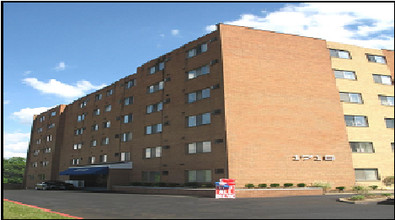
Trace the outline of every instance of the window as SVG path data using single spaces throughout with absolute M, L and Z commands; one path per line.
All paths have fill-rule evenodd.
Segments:
M 188 154 L 205 153 L 211 152 L 211 141 L 205 141 L 203 142 L 196 142 L 188 144 Z
M 349 115 L 345 115 L 345 118 L 346 126 L 361 127 L 368 127 L 367 117 L 365 116 L 359 116 Z
M 45 116 L 43 116 L 39 118 L 40 123 L 41 122 L 45 121 Z
M 85 115 L 87 114 L 84 113 L 82 114 L 77 116 L 77 121 L 80 122 L 84 120 L 85 119 Z
M 378 180 L 378 170 L 376 169 L 355 169 L 355 173 L 356 181 L 371 181 Z
M 207 98 L 211 97 L 210 96 L 210 88 L 206 88 L 208 89 L 205 89 L 194 92 L 188 94 L 188 103 L 192 103 L 199 100 Z
M 105 111 L 108 112 L 112 111 L 111 110 L 111 105 L 106 105 L 105 107 Z
M 72 165 L 79 165 L 80 163 L 80 159 L 78 158 L 74 159 L 72 159 L 71 162 Z
M 45 167 L 49 165 L 49 161 L 42 161 L 41 163 L 43 167 Z
M 374 55 L 366 54 L 367 58 L 369 62 L 373 62 L 377 63 L 386 64 L 386 58 L 384 56 Z
M 394 128 L 394 118 L 385 118 L 386 126 L 388 128 Z
M 119 160 L 124 161 L 130 161 L 130 152 L 121 152 L 121 159 Z
M 123 118 L 123 123 L 131 123 L 133 119 L 133 114 L 127 114 L 129 115 L 124 115 Z
M 80 103 L 80 108 L 84 108 L 87 104 L 87 101 L 82 101 L 84 102 Z
M 110 89 L 106 91 L 106 96 L 111 96 L 113 93 L 113 89 Z
M 74 150 L 77 150 L 82 148 L 82 143 L 77 143 L 79 144 L 74 144 L 73 147 Z
M 56 111 L 52 111 L 54 112 L 51 112 L 51 117 L 56 116 Z
M 90 164 L 94 164 L 95 162 L 95 156 L 92 156 L 88 158 Z
M 96 131 L 99 130 L 99 125 L 98 124 L 94 124 L 93 126 L 92 124 L 92 131 Z
M 156 124 L 154 125 L 146 126 L 145 129 L 146 134 L 150 134 L 161 133 L 162 131 L 162 124 Z
M 102 138 L 102 140 L 101 144 L 104 145 L 108 145 L 109 143 L 109 139 L 110 141 L 109 137 L 104 137 L 106 138 Z
M 200 67 L 196 69 L 192 70 L 188 72 L 188 79 L 193 79 L 198 77 L 202 75 L 205 75 L 210 73 L 210 67 L 209 65 L 205 65 L 205 66 Z
M 38 165 L 38 163 L 37 162 L 33 162 L 32 165 L 32 167 L 37 167 Z
M 37 139 L 36 142 L 36 144 L 41 144 L 41 139 Z
M 133 79 L 131 80 L 125 83 L 127 84 L 126 85 L 125 84 L 126 88 L 130 88 L 136 85 L 136 79 Z
M 48 129 L 55 127 L 55 123 L 50 123 L 52 124 L 48 124 Z
M 46 178 L 45 174 L 38 174 L 38 179 L 41 180 L 45 180 Z
M 134 97 L 132 96 L 130 97 L 128 97 L 124 99 L 124 105 L 128 105 L 133 104 L 134 100 Z
M 51 148 L 45 148 L 44 151 L 44 153 L 51 153 Z
M 359 153 L 374 153 L 373 143 L 371 142 L 350 142 L 350 146 L 352 150 L 352 152 Z
M 161 62 L 157 64 L 156 65 L 151 67 L 149 70 L 150 70 L 150 74 L 153 74 L 157 72 L 158 71 L 160 71 L 164 69 L 165 65 L 165 63 L 163 62 Z
M 107 162 L 107 155 L 100 155 L 100 162 L 102 163 Z
M 164 81 L 160 81 L 162 82 L 159 82 L 153 85 L 147 87 L 147 93 L 153 93 L 158 91 L 163 90 L 164 86 Z
M 156 183 L 160 182 L 160 172 L 156 171 L 152 171 L 148 172 L 147 171 L 143 171 L 142 174 L 142 181 L 145 182 L 152 182 L 150 183 L 156 182 Z
M 39 128 L 37 129 L 38 133 L 42 132 L 42 128 Z
M 83 134 L 83 130 L 84 132 L 85 128 L 79 128 L 81 129 L 76 129 L 75 131 L 75 135 L 79 135 Z
M 163 102 L 160 102 L 155 104 L 149 105 L 146 107 L 146 113 L 149 114 L 153 112 L 155 112 L 163 110 Z
M 187 58 L 190 58 L 200 54 L 207 51 L 207 43 L 203 43 L 192 49 L 187 52 Z
M 101 100 L 102 98 L 102 94 L 96 94 L 95 97 L 95 101 Z
M 373 78 L 375 83 L 387 85 L 392 85 L 392 81 L 391 76 L 387 75 L 373 74 Z
M 48 135 L 47 137 L 46 135 L 46 141 L 49 142 L 53 140 L 53 136 L 52 135 Z
M 390 96 L 378 95 L 380 102 L 381 100 L 381 105 L 390 106 L 394 106 L 394 96 Z
M 97 141 L 96 140 L 92 140 L 91 143 L 92 148 L 93 147 L 97 146 Z
M 100 115 L 100 109 L 95 109 L 93 112 L 94 115 Z
M 188 123 L 188 127 L 193 127 L 208 124 L 212 123 L 211 122 L 211 113 L 206 113 L 202 114 L 194 116 L 188 116 L 187 119 Z
M 40 150 L 34 150 L 34 151 L 33 155 L 36 156 L 39 154 Z
M 162 153 L 162 148 L 161 146 L 157 146 L 159 147 L 147 148 L 145 150 L 145 157 L 146 159 L 151 158 L 157 158 L 161 157 Z
M 131 141 L 132 139 L 132 133 L 130 132 L 126 132 L 128 133 L 122 133 L 122 140 L 121 138 L 122 142 L 124 142 Z
M 111 122 L 109 121 L 105 122 L 103 122 L 103 127 L 105 128 L 109 128 L 111 126 Z
M 362 98 L 360 93 L 354 93 L 340 92 L 340 101 L 344 102 L 355 103 L 360 103 L 361 105 L 362 101 Z
M 329 49 L 330 51 L 330 56 L 336 58 L 351 59 L 350 54 L 348 51 L 333 49 Z
M 189 170 L 188 173 L 188 182 L 211 182 L 211 170 Z

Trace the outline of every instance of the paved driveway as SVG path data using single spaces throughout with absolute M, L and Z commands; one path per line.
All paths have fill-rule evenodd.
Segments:
M 310 219 L 321 218 L 386 219 L 394 219 L 394 205 L 358 205 L 342 203 L 335 200 L 342 196 L 308 196 L 273 198 L 241 198 L 233 200 L 217 200 L 213 198 L 202 198 L 183 196 L 155 195 L 129 194 L 105 193 L 98 193 L 78 191 L 47 191 L 25 190 L 5 190 L 3 193 L 3 198 L 51 209 L 51 210 L 85 218 L 157 218 L 223 218 L 227 219 L 232 218 L 289 218 Z

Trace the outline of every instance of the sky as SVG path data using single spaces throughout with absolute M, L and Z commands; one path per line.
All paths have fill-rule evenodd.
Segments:
M 215 24 L 223 23 L 312 37 L 370 48 L 394 50 L 394 3 L 264 3 L 201 3 L 148 3 L 73 3 L 69 2 L 57 3 L 24 3 L 10 2 L 3 4 L 3 60 L 2 112 L 3 116 L 3 158 L 26 157 L 33 115 L 38 114 L 60 104 L 68 104 L 81 97 L 136 72 L 137 67 L 145 63 L 215 30 Z

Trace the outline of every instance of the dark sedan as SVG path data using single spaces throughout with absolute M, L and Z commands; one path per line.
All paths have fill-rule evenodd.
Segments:
M 35 189 L 38 190 L 65 190 L 74 189 L 74 185 L 69 183 L 67 183 L 60 181 L 46 181 L 36 184 Z

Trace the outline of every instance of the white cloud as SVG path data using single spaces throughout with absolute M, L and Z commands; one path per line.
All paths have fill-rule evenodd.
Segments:
M 215 25 L 210 25 L 206 26 L 205 30 L 206 28 L 206 32 L 209 32 L 207 33 L 217 30 L 217 26 Z
M 172 31 L 171 29 L 171 33 L 174 37 L 175 36 L 179 35 L 179 30 L 177 29 L 173 29 Z
M 364 47 L 382 49 L 394 49 L 394 7 L 393 3 L 364 3 L 313 3 L 289 4 L 277 11 L 272 12 L 262 11 L 262 15 L 246 14 L 242 14 L 238 20 L 223 22 L 226 24 L 253 27 L 257 29 L 267 30 L 285 33 L 318 38 L 342 43 L 358 45 Z M 206 31 L 213 30 L 213 25 L 206 26 Z
M 26 76 L 32 73 L 32 71 L 28 70 L 26 71 L 24 71 L 23 75 Z
M 30 108 L 24 108 L 17 112 L 13 112 L 11 117 L 14 119 L 16 119 L 22 123 L 31 125 L 33 120 L 33 116 L 36 115 L 37 115 L 48 110 L 49 109 L 56 107 L 54 106 L 50 107 L 46 107 Z
M 63 62 L 59 62 L 58 64 L 54 69 L 57 71 L 62 71 L 66 69 L 66 67 L 65 62 L 61 61 Z
M 69 85 L 56 80 L 57 79 L 50 79 L 47 83 L 40 81 L 35 78 L 26 78 L 22 80 L 25 84 L 29 85 L 45 94 L 53 94 L 61 97 L 64 98 L 70 99 L 80 97 L 85 95 L 88 91 L 93 90 L 97 90 L 106 86 L 105 84 L 99 85 L 97 86 L 93 85 L 88 81 L 83 80 L 76 83 L 76 85 Z
M 4 136 L 4 141 L 3 145 L 4 147 L 3 152 L 3 156 L 4 158 L 17 157 L 22 157 L 26 158 L 26 154 L 28 147 L 29 143 L 30 133 L 5 133 Z

